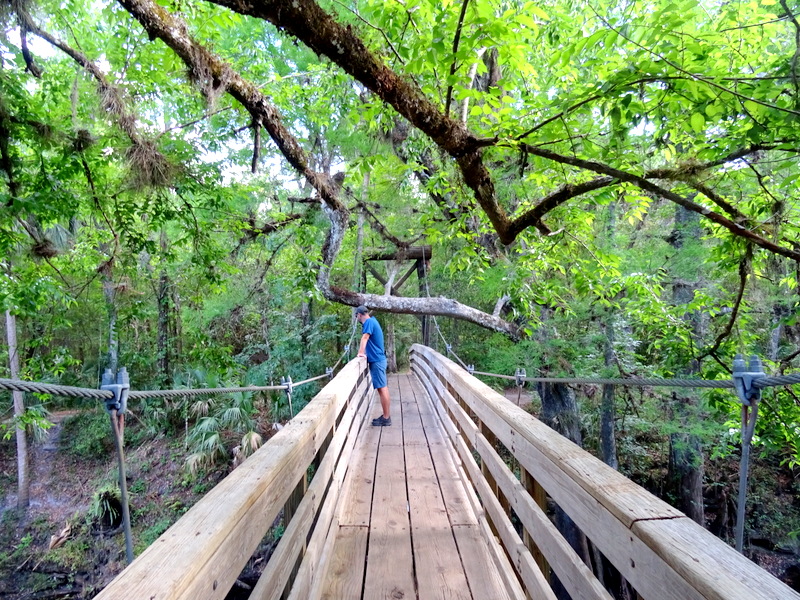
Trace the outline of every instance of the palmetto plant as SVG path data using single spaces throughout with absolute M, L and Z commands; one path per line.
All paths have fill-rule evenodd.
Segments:
M 216 397 L 211 401 L 197 401 L 192 404 L 191 413 L 200 417 L 188 432 L 188 444 L 191 451 L 186 463 L 190 472 L 195 473 L 201 469 L 226 460 L 232 457 L 236 466 L 261 446 L 263 437 L 258 432 L 260 411 L 254 403 L 254 392 L 240 392 Z

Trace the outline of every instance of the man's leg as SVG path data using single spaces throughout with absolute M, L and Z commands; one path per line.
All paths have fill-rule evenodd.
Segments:
M 388 419 L 390 416 L 390 398 L 388 386 L 377 389 L 379 396 L 381 405 L 383 412 L 383 417 Z

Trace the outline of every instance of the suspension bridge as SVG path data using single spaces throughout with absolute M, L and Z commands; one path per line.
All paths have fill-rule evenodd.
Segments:
M 800 599 L 800 595 L 677 510 L 644 490 L 482 383 L 466 369 L 428 347 L 415 344 L 410 355 L 411 372 L 390 377 L 394 426 L 381 428 L 368 425 L 379 411 L 364 360 L 352 359 L 288 424 L 204 497 L 137 558 L 96 597 L 102 600 L 127 598 L 184 600 L 225 598 L 277 518 L 282 515 L 285 531 L 248 598 L 259 599 L 550 599 L 561 598 L 611 600 L 623 589 L 623 597 L 674 600 Z M 553 515 L 566 515 L 578 529 L 566 540 Z M 94 390 L 116 412 L 119 389 Z M 68 394 L 68 390 L 39 385 L 34 391 Z M 2 380 L 6 390 L 35 385 Z M 291 383 L 272 387 L 291 391 Z M 129 392 L 145 396 L 154 392 Z

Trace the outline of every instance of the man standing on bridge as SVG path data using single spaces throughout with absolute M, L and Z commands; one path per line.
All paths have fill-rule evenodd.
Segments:
M 373 386 L 377 391 L 379 396 L 383 414 L 371 422 L 373 426 L 391 426 L 390 407 L 390 399 L 386 375 L 387 362 L 384 350 L 384 341 L 382 329 L 376 319 L 371 317 L 369 309 L 362 304 L 355 309 L 356 318 L 362 325 L 362 336 L 357 357 L 363 357 L 367 359 Z

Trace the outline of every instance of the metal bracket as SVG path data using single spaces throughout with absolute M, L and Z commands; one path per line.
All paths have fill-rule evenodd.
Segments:
M 447 354 L 451 354 L 452 352 L 452 345 L 448 343 L 447 345 L 446 343 L 446 350 Z
M 467 370 L 470 375 L 473 375 L 475 370 L 474 364 L 468 364 L 467 366 Z
M 741 354 L 737 354 L 733 362 L 733 370 L 732 375 L 736 393 L 741 403 L 746 406 L 751 406 L 752 402 L 760 400 L 762 391 L 754 385 L 755 381 L 766 377 L 762 364 L 758 356 L 752 356 L 747 366 Z
M 105 400 L 106 410 L 110 413 L 113 409 L 120 415 L 125 413 L 127 408 L 127 401 L 130 388 L 129 377 L 126 367 L 121 367 L 118 371 L 115 376 L 110 369 L 106 369 L 102 377 L 100 389 L 111 391 L 115 396 Z
M 281 384 L 282 386 L 286 386 L 286 390 L 285 390 L 290 396 L 293 390 L 293 384 L 292 380 L 290 376 L 286 377 L 282 377 L 281 380 Z
M 333 372 L 334 372 L 332 367 L 326 367 L 325 373 L 331 380 L 333 377 Z
M 294 418 L 292 399 L 293 384 L 292 380 L 290 376 L 286 377 L 281 377 L 281 385 L 286 386 L 285 393 L 286 391 L 290 412 L 290 417 Z
M 523 387 L 525 383 L 525 379 L 527 376 L 525 368 L 517 368 L 515 373 L 515 377 L 516 383 L 518 387 Z

